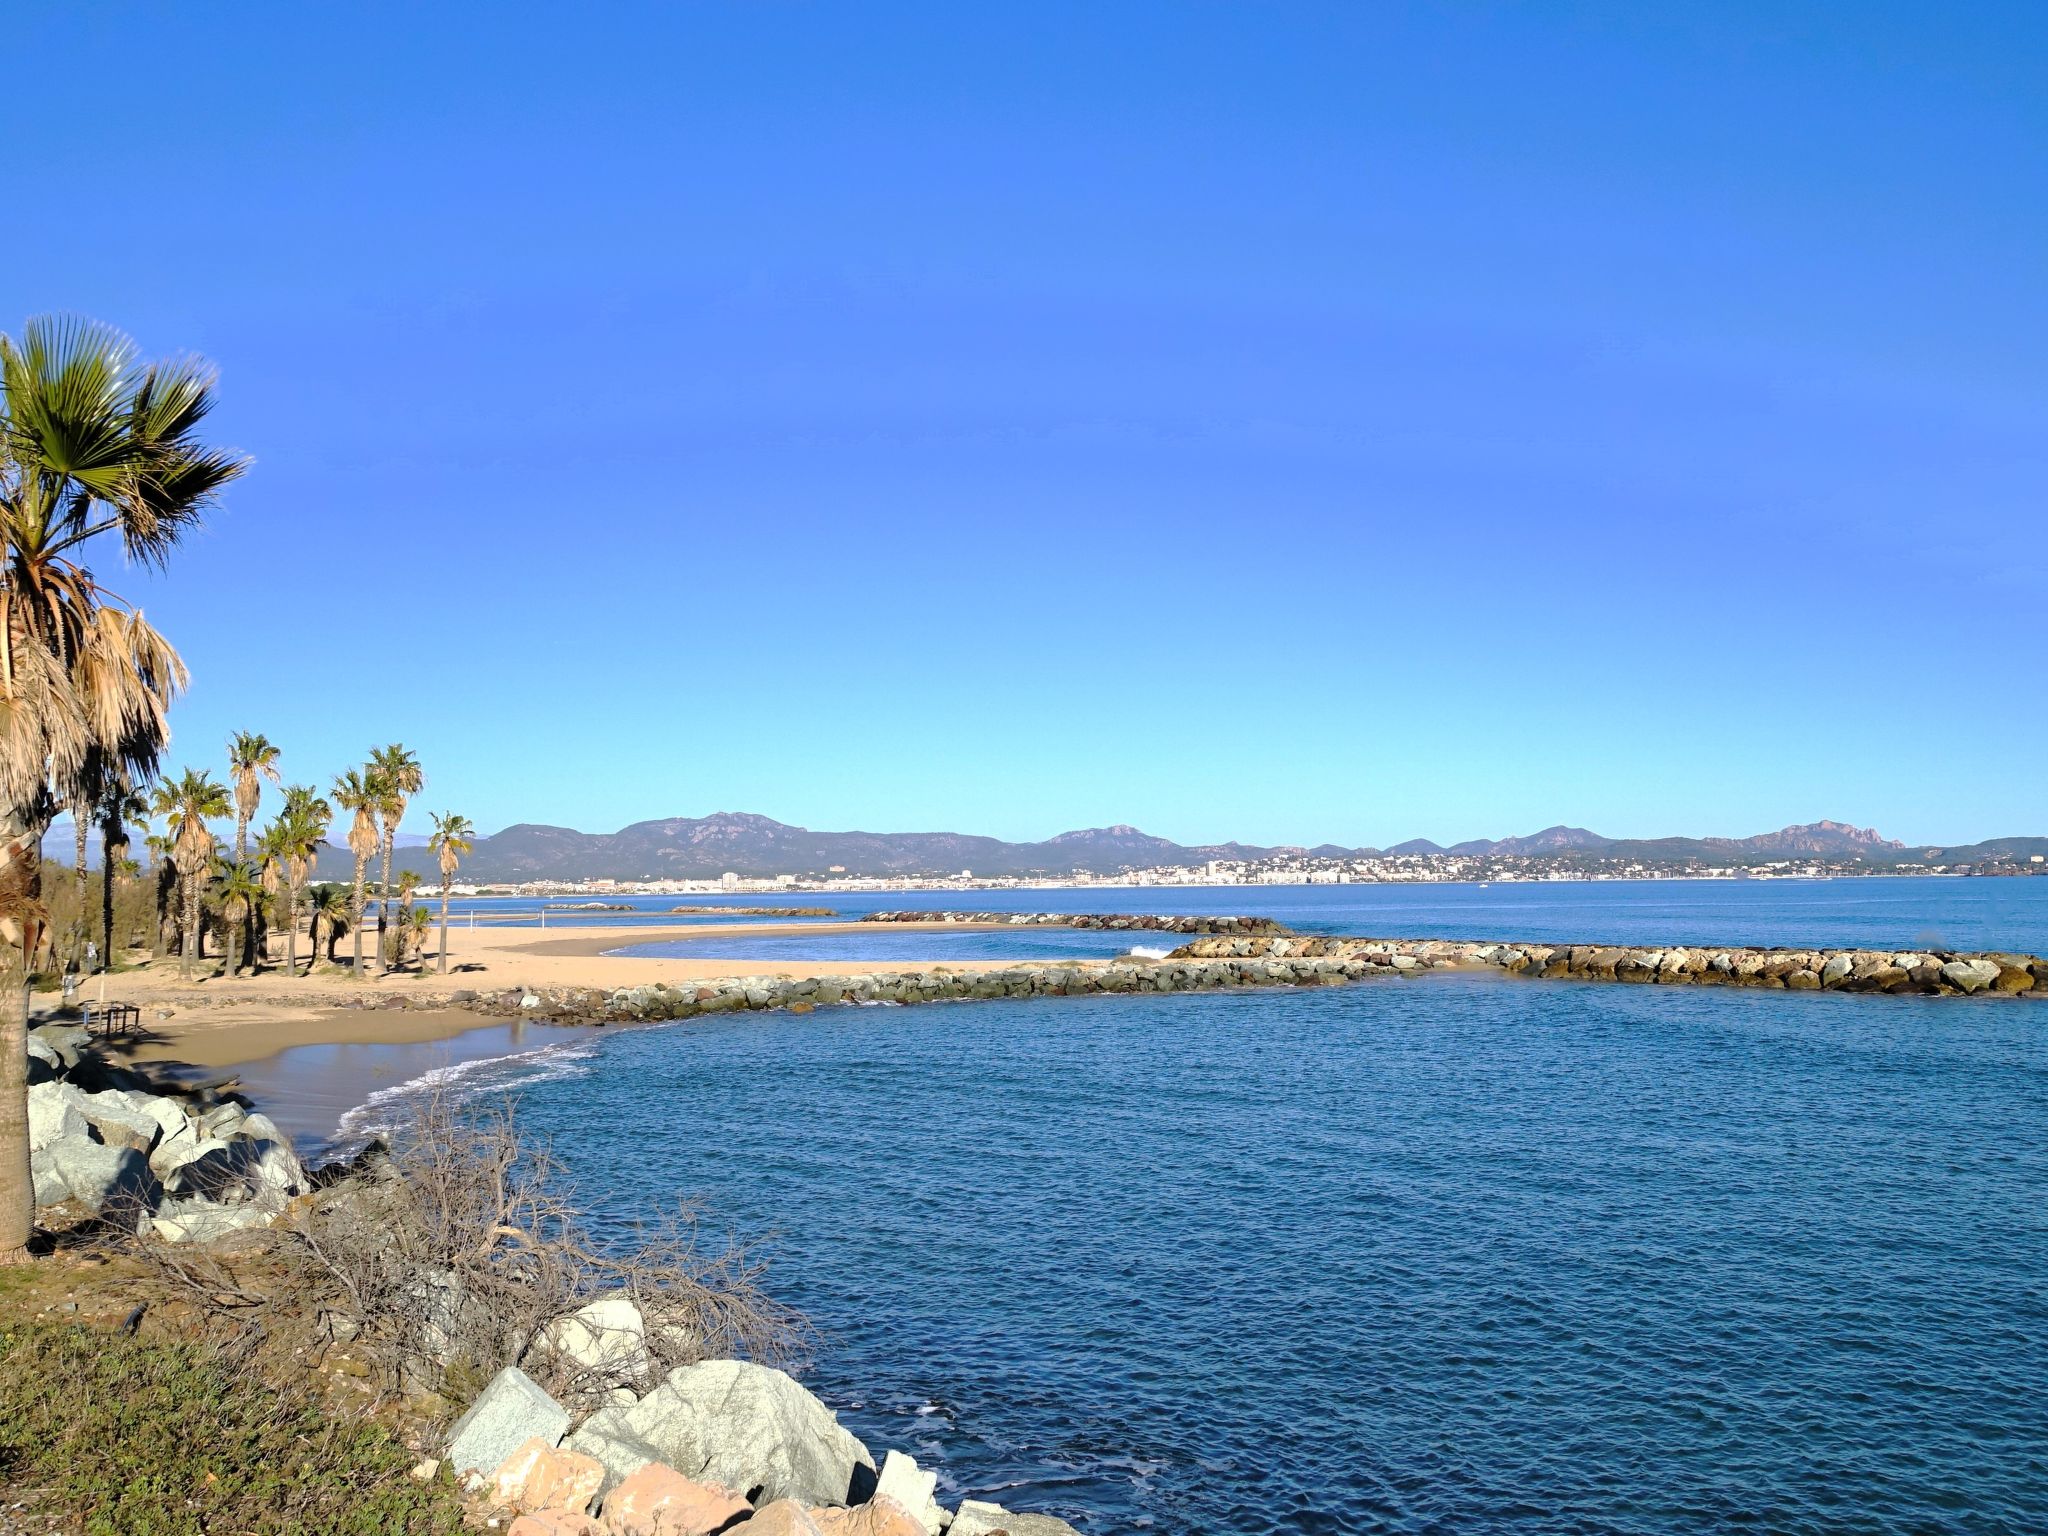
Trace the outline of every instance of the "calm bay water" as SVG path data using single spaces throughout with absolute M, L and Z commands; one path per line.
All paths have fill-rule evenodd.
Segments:
M 2048 950 L 2048 878 L 1875 877 L 1836 880 L 1563 882 L 1289 887 L 1115 887 L 795 896 L 793 903 L 829 906 L 846 918 L 894 909 L 1264 915 L 1309 933 L 1572 942 L 1917 946 L 1930 948 Z M 1169 936 L 1074 935 L 1101 953 Z M 621 899 L 653 915 L 677 903 L 674 897 Z M 902 937 L 911 953 L 919 937 L 878 927 L 871 942 L 885 946 Z M 674 952 L 709 956 L 715 952 L 694 942 Z M 756 896 L 732 898 L 733 904 L 760 903 Z M 1026 930 L 1020 940 L 1044 940 Z M 594 920 L 618 922 L 618 913 Z
M 704 1198 L 714 1230 L 773 1235 L 771 1285 L 822 1330 L 808 1380 L 875 1449 L 902 1446 L 940 1470 L 947 1498 L 980 1495 L 1063 1514 L 1087 1531 L 2014 1532 L 2048 1528 L 2048 1008 L 2038 1004 L 1615 987 L 1439 977 L 1338 989 L 821 1010 L 601 1035 L 467 1080 L 521 1088 L 526 1125 L 549 1135 L 609 1223 L 679 1190 Z M 1334 931 L 1580 938 L 2045 946 L 2048 880 L 1147 892 L 1154 910 L 1249 911 Z M 1134 910 L 1120 891 L 1089 905 Z

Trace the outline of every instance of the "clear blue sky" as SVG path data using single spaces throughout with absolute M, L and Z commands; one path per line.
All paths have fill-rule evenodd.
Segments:
M 1830 815 L 1927 842 L 2048 830 L 2048 8 L 2035 4 L 1058 5 L 38 6 L 10 17 L 3 326 L 42 310 L 80 310 L 221 366 L 219 434 L 258 464 L 166 579 L 117 578 L 186 651 L 197 681 L 176 715 L 176 757 L 208 760 L 238 727 L 281 742 L 291 776 L 321 778 L 387 739 L 416 747 L 431 775 L 422 807 L 607 830 L 636 818 L 742 808 L 817 827 L 980 831 L 1021 838 L 1120 820 L 1175 838 L 1349 843 L 1512 834 L 1564 819 L 1616 835 L 1753 831 Z

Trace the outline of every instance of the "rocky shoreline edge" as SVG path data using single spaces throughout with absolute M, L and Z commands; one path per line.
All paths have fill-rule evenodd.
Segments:
M 374 1272 L 414 1333 L 413 1391 L 446 1403 L 466 1341 L 515 1331 L 499 1369 L 449 1428 L 422 1441 L 416 1481 L 452 1478 L 478 1523 L 528 1536 L 1080 1536 L 1066 1521 L 970 1499 L 949 1510 L 936 1499 L 937 1475 L 893 1448 L 878 1460 L 829 1407 L 783 1370 L 747 1359 L 702 1358 L 671 1366 L 683 1334 L 662 1292 L 625 1285 L 578 1297 L 538 1326 L 514 1324 L 456 1270 L 406 1262 L 403 1245 L 376 1238 L 357 1274 L 335 1255 L 361 1251 L 364 1234 L 386 1234 L 413 1204 L 393 1192 L 406 1178 L 379 1142 L 346 1161 L 307 1170 L 280 1129 L 231 1086 L 188 1088 L 106 1060 L 83 1028 L 59 1022 L 29 1032 L 29 1153 L 39 1222 L 51 1230 L 88 1231 L 187 1283 L 217 1289 L 233 1271 L 202 1268 L 213 1251 L 261 1264 L 263 1243 L 310 1251 L 360 1301 Z M 344 1369 L 369 1324 L 344 1310 L 319 1316 L 320 1350 Z M 550 1235 L 545 1226 L 490 1228 L 534 1248 Z M 174 1250 L 188 1257 L 152 1262 L 146 1254 Z M 258 1300 L 226 1284 L 238 1305 Z

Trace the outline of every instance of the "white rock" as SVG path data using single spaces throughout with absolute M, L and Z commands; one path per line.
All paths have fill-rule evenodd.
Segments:
M 1063 1521 L 1050 1516 L 1014 1513 L 990 1502 L 969 1500 L 962 1503 L 949 1529 L 948 1536 L 990 1536 L 1003 1531 L 1010 1536 L 1080 1536 L 1075 1528 Z
M 87 1139 L 88 1124 L 76 1101 L 85 1097 L 72 1084 L 58 1082 L 32 1085 L 28 1091 L 29 1142 L 32 1154 L 63 1138 Z
M 130 1094 L 119 1090 L 106 1090 L 101 1092 L 80 1094 L 77 1102 L 81 1113 L 100 1133 L 102 1139 L 110 1144 L 130 1144 L 147 1156 L 161 1138 L 164 1130 L 155 1117 L 143 1111 L 135 1102 L 147 1096 Z
M 156 1236 L 168 1243 L 211 1242 L 239 1232 L 267 1226 L 275 1219 L 278 1210 L 258 1200 L 228 1207 L 200 1200 L 166 1202 L 158 1208 L 152 1223 Z
M 651 1368 L 643 1314 L 630 1297 L 622 1291 L 599 1298 L 566 1317 L 557 1320 L 544 1331 L 542 1343 L 546 1349 L 590 1370 L 623 1374 L 636 1379 L 645 1377 Z
M 928 1536 L 937 1536 L 946 1522 L 946 1515 L 935 1499 L 936 1471 L 922 1471 L 908 1454 L 892 1449 L 883 1457 L 874 1496 L 892 1498 L 922 1524 Z

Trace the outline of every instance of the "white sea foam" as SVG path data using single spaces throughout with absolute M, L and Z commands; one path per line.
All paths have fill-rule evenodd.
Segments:
M 595 1041 L 576 1041 L 500 1056 L 490 1056 L 436 1067 L 402 1083 L 376 1091 L 341 1117 L 328 1149 L 349 1150 L 404 1124 L 404 1105 L 435 1092 L 458 1102 L 488 1093 L 542 1082 L 587 1075 L 592 1069 L 586 1063 L 594 1053 Z
M 1162 960 L 1168 957 L 1169 951 L 1164 947 L 1132 946 L 1127 952 L 1130 956 L 1149 959 Z

